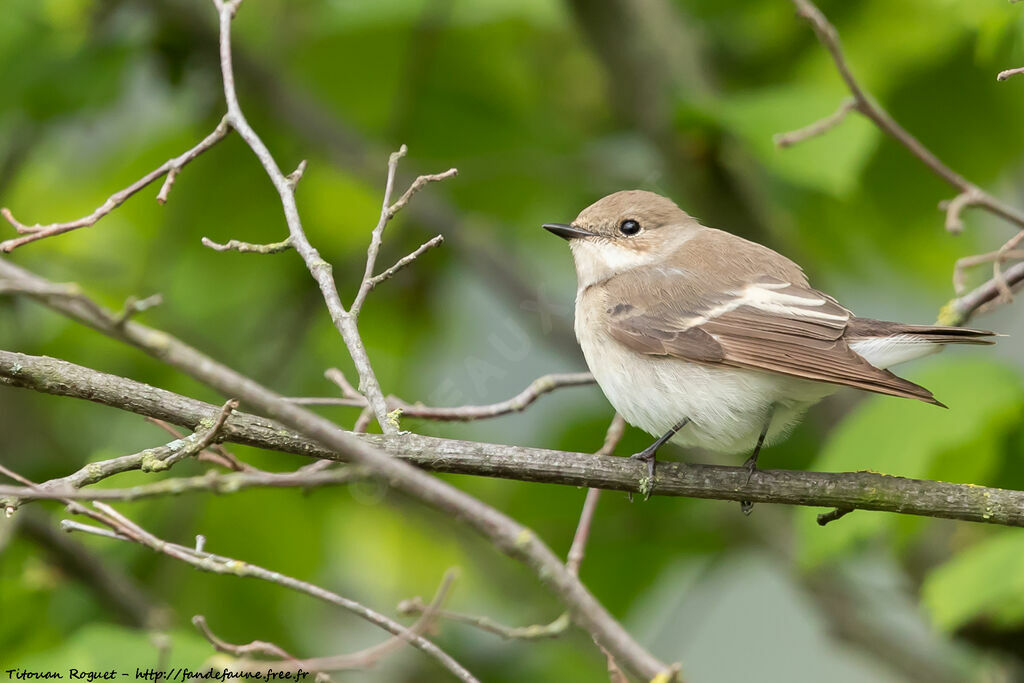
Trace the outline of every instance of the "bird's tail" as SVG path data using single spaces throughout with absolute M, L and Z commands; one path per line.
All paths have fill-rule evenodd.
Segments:
M 897 364 L 935 353 L 948 344 L 994 344 L 995 332 L 966 328 L 929 325 L 912 325 L 901 323 L 856 318 L 850 321 L 846 336 L 851 348 L 874 366 L 884 369 Z
M 994 340 L 990 339 L 998 334 L 990 331 L 967 328 L 932 325 L 915 325 L 862 318 L 855 318 L 850 321 L 846 335 L 848 339 L 884 338 L 905 335 L 913 337 L 920 341 L 938 344 L 995 344 Z

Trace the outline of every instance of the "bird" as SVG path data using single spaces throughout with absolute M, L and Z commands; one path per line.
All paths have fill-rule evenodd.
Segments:
M 702 224 L 665 197 L 639 189 L 612 193 L 582 210 L 573 222 L 543 224 L 545 229 L 569 242 L 576 270 L 575 333 L 589 369 L 612 407 L 630 424 L 658 438 L 649 447 L 631 457 L 647 462 L 648 488 L 653 483 L 658 449 L 667 442 L 727 455 L 753 451 L 744 466 L 753 474 L 762 448 L 783 439 L 811 406 L 844 386 L 946 407 L 928 389 L 890 372 L 889 367 L 934 353 L 948 344 L 992 344 L 993 331 L 891 322 L 856 316 L 832 297 L 812 287 L 800 265 L 766 246 Z

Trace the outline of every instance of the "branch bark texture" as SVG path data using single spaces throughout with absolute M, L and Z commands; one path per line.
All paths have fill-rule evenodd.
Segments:
M 758 470 L 750 477 L 747 468 L 661 462 L 650 493 L 657 495 L 883 511 L 1011 526 L 1024 526 L 1024 492 L 971 485 L 912 479 L 869 472 L 826 473 L 789 470 Z M 430 471 L 643 493 L 645 467 L 627 458 L 429 437 L 412 434 L 388 435 L 344 435 L 364 447 L 373 445 L 390 454 Z M 140 383 L 55 359 L 0 351 L 0 383 L 52 394 L 77 397 L 195 429 L 220 407 Z M 219 432 L 225 441 L 328 460 L 357 461 L 346 447 L 336 447 L 310 439 L 273 420 L 235 411 Z M 323 478 L 323 484 L 344 483 L 348 478 Z

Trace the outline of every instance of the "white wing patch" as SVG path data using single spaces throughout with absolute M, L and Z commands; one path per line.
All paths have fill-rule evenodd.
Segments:
M 755 283 L 748 285 L 738 292 L 730 292 L 735 298 L 712 308 L 702 315 L 691 318 L 686 321 L 688 327 L 702 325 L 711 320 L 743 306 L 748 306 L 773 315 L 795 319 L 831 321 L 845 323 L 849 318 L 849 314 L 838 315 L 815 309 L 829 303 L 826 299 L 819 297 L 807 297 L 788 294 L 778 291 L 791 286 L 790 283 L 771 282 L 769 283 Z
M 927 341 L 912 335 L 895 335 L 888 337 L 877 337 L 858 340 L 850 342 L 850 348 L 862 357 L 869 363 L 877 368 L 884 369 L 894 365 L 919 358 L 941 350 L 942 344 Z

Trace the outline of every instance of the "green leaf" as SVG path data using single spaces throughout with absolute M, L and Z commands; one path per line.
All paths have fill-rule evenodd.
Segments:
M 1024 395 L 1019 376 L 1013 369 L 995 362 L 949 358 L 946 362 L 936 363 L 914 377 L 915 381 L 929 388 L 950 407 L 948 411 L 921 402 L 878 396 L 864 401 L 835 430 L 811 469 L 836 472 L 867 470 L 914 478 L 935 478 L 982 484 L 994 471 L 1001 453 L 1000 442 L 1019 420 L 1024 404 Z M 920 527 L 920 522 L 903 520 L 904 527 L 897 527 L 898 515 L 859 511 L 826 529 L 819 528 L 812 514 L 798 515 L 798 536 L 801 542 L 800 559 L 803 566 L 813 566 L 837 556 L 859 541 L 898 529 L 912 533 Z
M 922 589 L 922 602 L 937 627 L 947 630 L 952 630 L 980 616 L 984 616 L 1000 621 L 1018 621 L 1024 610 L 1024 535 L 1015 529 L 1000 533 L 963 551 L 935 569 L 926 577 Z

